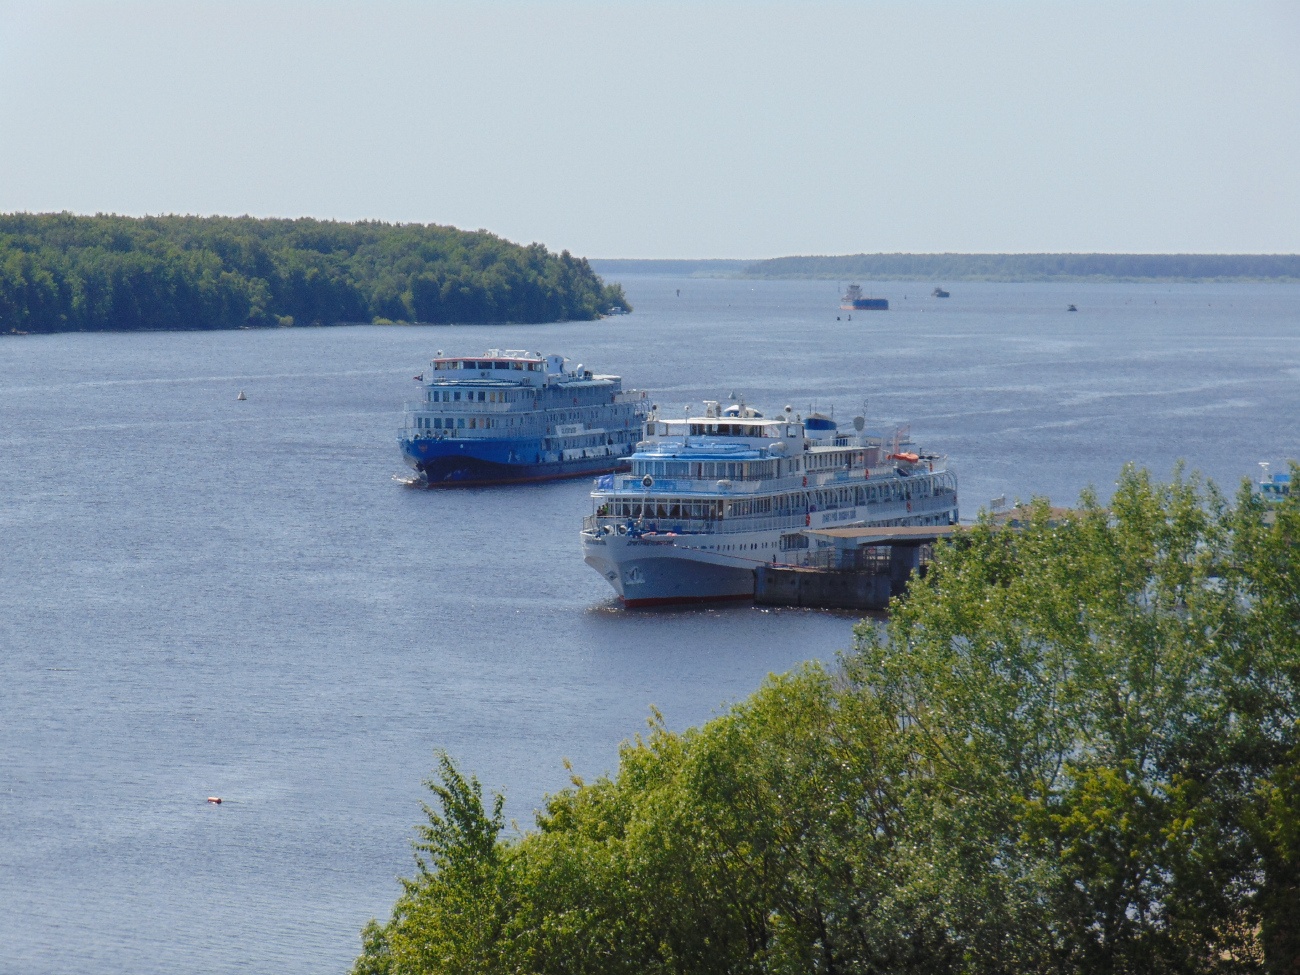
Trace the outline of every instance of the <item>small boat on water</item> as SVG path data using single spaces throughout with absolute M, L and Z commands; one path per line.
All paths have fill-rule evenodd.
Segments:
M 1276 503 L 1283 501 L 1291 495 L 1291 477 L 1290 473 L 1269 472 L 1270 463 L 1260 462 L 1262 473 L 1260 481 L 1260 494 L 1263 500 Z
M 867 297 L 863 295 L 861 287 L 856 284 L 851 284 L 842 298 L 840 310 L 888 310 L 889 304 L 887 299 L 881 298 Z
M 932 297 L 941 298 L 946 298 L 950 297 L 950 292 L 940 287 L 936 287 L 932 293 Z
M 1077 312 L 1077 307 L 1073 304 L 1069 304 L 1066 310 L 1069 312 Z
M 237 401 L 247 401 L 247 397 L 242 389 L 237 396 Z

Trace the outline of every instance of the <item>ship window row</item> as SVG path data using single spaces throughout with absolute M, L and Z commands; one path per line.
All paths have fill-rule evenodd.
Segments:
M 709 520 L 720 518 L 724 501 L 683 501 L 679 499 L 650 499 L 645 501 L 618 500 L 601 505 L 597 512 L 599 515 L 626 518 L 679 518 Z
M 719 423 L 690 423 L 690 435 L 695 436 L 711 435 L 759 438 L 778 438 L 782 436 L 781 426 L 777 424 L 755 425 Z M 658 423 L 660 435 L 669 435 L 668 424 Z M 784 431 L 787 436 L 795 435 L 795 429 L 791 426 Z
M 830 452 L 818 452 L 811 455 L 808 464 L 808 470 L 819 470 L 843 468 L 849 466 L 856 466 L 860 467 L 866 465 L 866 451 L 832 451 Z
M 429 396 L 429 402 L 481 402 L 500 403 L 517 401 L 517 395 L 508 391 L 440 390 L 431 390 Z
M 635 461 L 633 473 L 639 476 L 649 475 L 657 477 L 703 479 L 759 480 L 773 478 L 799 470 L 799 460 L 765 460 L 761 461 L 729 462 Z
M 435 370 L 490 370 L 541 371 L 543 365 L 539 362 L 526 362 L 519 360 L 500 361 L 496 360 L 452 360 L 448 361 L 437 361 L 434 365 Z
M 514 417 L 497 418 L 489 417 L 453 417 L 416 417 L 416 429 L 431 430 L 476 429 L 492 429 L 504 427 L 512 427 L 516 425 Z M 521 418 L 518 426 L 524 425 Z
M 728 500 L 692 500 L 676 498 L 641 499 L 627 498 L 614 500 L 600 505 L 596 513 L 601 516 L 623 518 L 672 518 L 712 520 L 767 515 L 789 511 L 793 506 L 790 502 L 800 500 L 789 496 L 768 497 Z

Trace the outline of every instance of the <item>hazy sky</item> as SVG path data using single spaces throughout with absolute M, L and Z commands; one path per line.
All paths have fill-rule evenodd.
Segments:
M 1300 252 L 1300 3 L 987 2 L 767 3 L 544 2 L 410 3 L 17 3 L 0 0 L 0 210 L 251 214 L 450 223 L 598 257 L 757 257 L 801 253 L 977 251 Z

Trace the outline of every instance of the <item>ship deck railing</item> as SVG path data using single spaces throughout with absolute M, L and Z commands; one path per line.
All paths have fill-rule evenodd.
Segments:
M 500 428 L 485 430 L 462 428 L 426 429 L 411 427 L 402 427 L 398 432 L 399 439 L 437 440 L 442 439 L 499 441 L 508 440 L 524 440 L 537 441 L 545 436 L 522 428 Z
M 607 526 L 615 529 L 631 527 L 658 534 L 725 534 L 783 529 L 805 529 L 807 521 L 806 514 L 795 515 L 751 516 L 717 519 L 704 519 L 673 517 L 647 517 L 643 519 L 608 515 L 588 515 L 583 518 L 583 531 L 595 531 Z
M 593 492 L 602 496 L 613 494 L 636 496 L 669 493 L 685 493 L 720 497 L 787 492 L 806 489 L 811 490 L 833 487 L 870 486 L 873 479 L 878 483 L 882 479 L 894 476 L 894 467 L 871 469 L 871 477 L 864 477 L 862 468 L 849 471 L 817 471 L 787 475 L 777 478 L 765 478 L 746 480 L 731 477 L 731 486 L 725 489 L 717 487 L 718 478 L 671 477 L 654 475 L 654 484 L 647 489 L 642 483 L 642 475 L 633 474 L 616 476 L 613 486 Z M 918 476 L 941 475 L 948 471 L 917 472 Z M 935 495 L 950 489 L 936 488 Z M 634 463 L 638 459 L 634 454 L 628 461 Z
M 802 530 L 808 527 L 824 527 L 825 516 L 835 512 L 852 513 L 852 520 L 845 524 L 878 520 L 901 521 L 942 513 L 955 505 L 956 497 L 954 492 L 945 492 L 941 495 L 908 501 L 903 499 L 871 502 L 865 505 L 823 508 L 811 513 L 737 516 L 711 519 L 662 516 L 586 515 L 583 519 L 583 531 L 595 531 L 607 526 L 615 528 L 631 526 L 660 533 L 697 534 L 725 534 L 789 529 Z
M 517 401 L 513 402 L 471 402 L 465 401 L 451 402 L 405 401 L 404 408 L 405 412 L 438 413 L 452 412 L 461 413 L 546 413 L 548 409 L 534 407 L 531 402 Z

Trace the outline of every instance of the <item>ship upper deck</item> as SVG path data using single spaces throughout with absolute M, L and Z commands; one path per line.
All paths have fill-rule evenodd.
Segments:
M 546 387 L 562 386 L 568 388 L 620 386 L 622 377 L 611 375 L 597 375 L 580 364 L 570 370 L 565 367 L 568 360 L 561 356 L 512 350 L 489 349 L 482 357 L 443 357 L 440 351 L 437 357 L 430 361 L 431 372 L 419 378 L 429 386 L 453 385 L 482 387 L 496 385 Z
M 595 493 L 644 493 L 646 477 L 652 480 L 654 489 L 688 493 L 757 495 L 909 478 L 920 475 L 944 475 L 944 458 L 886 451 L 883 436 L 855 432 L 853 436 L 831 435 L 822 440 L 806 437 L 803 422 L 799 418 L 713 415 L 666 421 L 653 414 L 645 425 L 646 439 L 639 442 L 630 458 L 631 475 L 614 476 Z

